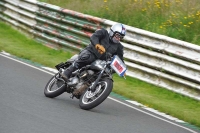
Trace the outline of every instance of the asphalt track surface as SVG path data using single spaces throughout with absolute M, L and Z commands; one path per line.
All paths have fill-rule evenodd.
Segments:
M 45 97 L 43 93 L 46 84 L 53 74 L 40 70 L 40 68 L 29 66 L 4 55 L 0 54 L 0 133 L 198 133 L 190 129 L 179 124 L 146 111 L 140 108 L 125 102 L 125 101 L 112 97 L 107 98 L 102 104 L 92 110 L 86 111 L 79 108 L 78 101 L 77 99 L 71 99 L 69 94 L 65 93 L 53 99 Z

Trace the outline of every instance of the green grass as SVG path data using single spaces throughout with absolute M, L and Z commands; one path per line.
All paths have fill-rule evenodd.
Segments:
M 172 116 L 174 116 L 181 119 L 182 120 L 187 121 L 191 123 L 200 126 L 197 124 L 199 120 L 197 113 L 198 115 L 200 112 L 200 107 L 199 109 L 200 102 L 186 97 L 170 91 L 144 82 L 134 78 L 129 78 L 125 81 L 119 77 L 114 77 L 115 82 L 114 83 L 114 87 L 113 91 L 126 97 L 137 101 L 147 106 L 161 111 Z M 190 121 L 187 120 L 191 119 L 190 120 Z
M 146 30 L 160 34 L 166 35 L 170 37 L 200 45 L 200 31 L 199 33 L 200 25 L 200 4 L 199 0 L 96 0 L 95 2 L 90 0 L 55 0 L 39 0 L 41 1 L 55 5 L 65 8 L 80 12 L 114 21 L 123 23 L 128 25 Z
M 1 22 L 0 25 L 1 28 L 0 33 L 0 39 L 1 37 L 0 45 L 0 49 L 3 50 L 7 51 L 7 50 L 11 53 L 19 57 L 26 59 L 31 60 L 34 62 L 38 62 L 44 65 L 48 66 L 53 67 L 60 62 L 65 60 L 73 55 L 73 53 L 66 53 L 61 50 L 56 50 L 48 48 L 45 46 L 41 45 L 41 44 L 34 41 L 29 37 L 26 37 L 17 31 L 6 25 Z M 45 60 L 48 59 L 48 61 Z
M 114 87 L 113 92 L 117 93 L 126 97 L 130 99 L 135 100 L 149 107 L 159 110 L 168 114 L 195 125 L 200 127 L 200 118 L 199 120 L 200 112 L 200 102 L 187 97 L 183 96 L 162 88 L 149 84 L 134 78 L 127 77 L 126 80 L 115 75 L 114 76 Z M 0 51 L 5 51 L 19 57 L 27 59 L 32 61 L 46 66 L 53 67 L 58 63 L 63 62 L 70 57 L 75 52 L 67 52 L 60 50 L 54 50 L 34 41 L 28 37 L 27 37 L 5 24 L 0 21 Z

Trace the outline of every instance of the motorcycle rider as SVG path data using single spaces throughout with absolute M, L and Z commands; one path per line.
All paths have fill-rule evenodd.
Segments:
M 96 30 L 90 38 L 90 42 L 91 42 L 86 48 L 82 50 L 78 56 L 78 59 L 69 67 L 65 70 L 61 72 L 61 75 L 65 81 L 67 81 L 72 73 L 74 71 L 86 65 L 88 65 L 98 59 L 105 60 L 106 60 L 106 56 L 105 52 L 111 53 L 113 55 L 118 55 L 121 60 L 123 61 L 123 46 L 120 42 L 124 37 L 126 33 L 126 29 L 124 25 L 120 23 L 115 23 L 117 24 L 112 25 L 109 32 L 105 29 L 104 28 Z

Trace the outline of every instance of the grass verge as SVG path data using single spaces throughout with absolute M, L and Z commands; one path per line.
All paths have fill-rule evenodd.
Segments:
M 114 76 L 114 87 L 113 92 L 117 93 L 126 97 L 130 99 L 135 100 L 147 106 L 161 111 L 197 126 L 200 127 L 200 118 L 199 120 L 200 112 L 200 102 L 167 90 L 150 84 L 144 82 L 134 78 L 127 77 L 126 80 L 115 75 Z M 5 51 L 12 54 L 17 56 L 23 58 L 39 63 L 46 66 L 53 67 L 57 64 L 64 61 L 68 58 L 70 58 L 73 52 L 67 52 L 60 50 L 54 50 L 34 41 L 20 33 L 4 23 L 0 21 L 0 51 Z

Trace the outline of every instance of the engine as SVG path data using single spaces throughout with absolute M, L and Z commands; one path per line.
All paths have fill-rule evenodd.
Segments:
M 85 70 L 83 71 L 75 76 L 69 79 L 68 86 L 74 89 L 73 94 L 76 95 L 80 95 L 84 89 L 88 87 L 91 83 L 95 81 L 94 74 L 95 72 L 91 70 Z

